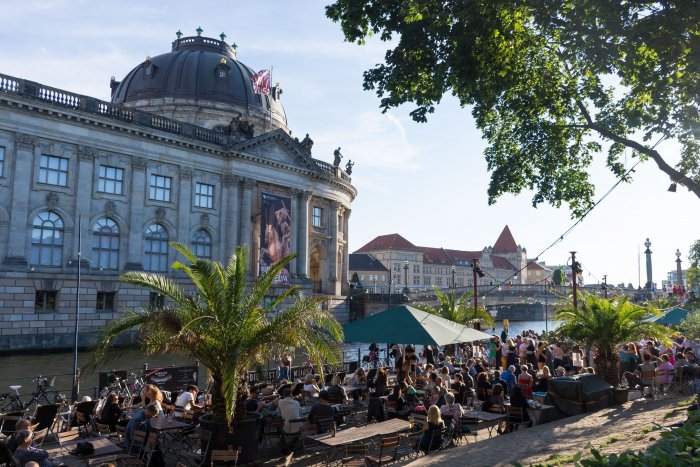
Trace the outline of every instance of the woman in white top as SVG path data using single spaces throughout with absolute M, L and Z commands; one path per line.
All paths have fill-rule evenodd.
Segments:
M 313 375 L 309 373 L 305 376 L 304 387 L 303 385 L 303 390 L 309 392 L 313 397 L 313 395 L 317 395 L 320 391 L 319 387 L 316 384 L 316 382 Z

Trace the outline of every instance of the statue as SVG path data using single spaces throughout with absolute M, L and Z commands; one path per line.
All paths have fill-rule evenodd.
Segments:
M 338 147 L 334 152 L 334 160 L 333 164 L 335 167 L 339 167 L 341 161 L 343 156 L 341 155 L 340 150 L 342 148 Z
M 240 113 L 239 115 L 234 116 L 229 124 L 228 131 L 231 136 L 237 133 L 240 133 L 248 137 L 254 137 L 254 124 L 243 120 L 242 119 Z
M 345 170 L 348 175 L 351 175 L 352 173 L 352 169 L 354 165 L 354 163 L 350 160 L 349 159 L 346 165 L 346 170 Z
M 311 155 L 311 153 L 312 147 L 314 143 L 312 139 L 310 138 L 308 132 L 305 137 L 300 143 L 301 146 L 304 151 L 305 152 L 309 155 Z

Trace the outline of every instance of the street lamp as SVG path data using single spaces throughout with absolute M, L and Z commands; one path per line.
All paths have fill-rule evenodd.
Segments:
M 474 306 L 474 311 L 476 312 L 478 305 L 477 282 L 477 277 L 483 277 L 486 275 L 480 267 L 477 259 L 472 259 L 473 277 L 473 284 Z
M 407 295 L 410 291 L 408 287 L 408 277 L 409 261 L 405 259 L 404 264 L 404 286 L 403 293 Z
M 81 273 L 82 251 L 82 240 L 81 231 L 82 217 L 79 213 L 78 220 L 78 226 L 77 230 L 78 236 L 77 282 L 76 287 L 76 299 L 75 318 L 73 368 L 73 382 L 71 396 L 71 402 L 73 403 L 77 402 L 79 388 L 78 387 L 78 356 L 79 334 L 80 301 Z
M 453 291 L 456 287 L 455 280 L 456 267 L 454 265 L 451 267 L 452 281 L 452 287 Z
M 680 260 L 681 254 L 681 253 L 678 248 L 675 254 L 676 258 L 677 270 L 677 282 L 679 285 L 680 289 L 680 293 L 682 293 L 684 287 L 682 273 L 681 258 Z
M 644 243 L 644 245 L 646 248 L 645 252 L 646 258 L 646 264 L 647 282 L 645 287 L 651 292 L 652 286 L 652 269 L 651 256 L 652 252 L 650 249 L 651 243 L 648 237 Z

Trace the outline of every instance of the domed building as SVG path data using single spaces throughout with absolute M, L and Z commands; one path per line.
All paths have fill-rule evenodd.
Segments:
M 72 347 L 76 308 L 80 309 L 80 343 L 88 343 L 98 328 L 117 316 L 122 308 L 159 303 L 160 298 L 117 281 L 120 273 L 132 270 L 159 272 L 180 279 L 170 268 L 176 257 L 167 242 L 176 241 L 189 245 L 197 255 L 225 262 L 239 244 L 249 246 L 250 270 L 256 276 L 288 252 L 299 255 L 279 278 L 273 292 L 298 283 L 306 293 L 324 293 L 341 321 L 346 317 L 343 298 L 348 280 L 348 229 L 351 204 L 357 194 L 348 171 L 340 168 L 341 153 L 327 155 L 333 164 L 312 157 L 312 138 L 293 138 L 281 100 L 282 89 L 237 60 L 236 49 L 221 40 L 201 36 L 200 29 L 197 36 L 183 37 L 179 33 L 169 52 L 142 61 L 120 81 L 112 78 L 110 103 L 0 73 L 0 209 L 0 349 L 53 348 Z M 81 273 L 79 308 L 76 303 L 78 262 Z

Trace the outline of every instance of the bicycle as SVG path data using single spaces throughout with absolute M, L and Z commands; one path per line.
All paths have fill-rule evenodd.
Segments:
M 49 379 L 39 375 L 33 380 L 37 385 L 37 391 L 32 393 L 32 399 L 25 404 L 21 399 L 21 395 L 19 391 L 22 387 L 21 385 L 13 385 L 9 386 L 15 393 L 6 393 L 0 395 L 0 411 L 5 413 L 15 411 L 20 411 L 30 408 L 33 404 L 44 405 L 55 403 L 64 403 L 66 399 L 65 395 L 61 394 L 56 391 L 48 391 L 48 389 L 54 387 L 56 377 Z M 54 392 L 53 401 L 49 399 L 49 392 Z

